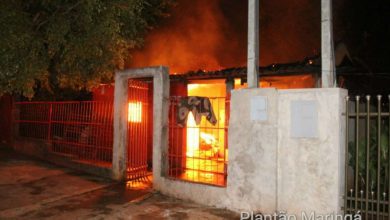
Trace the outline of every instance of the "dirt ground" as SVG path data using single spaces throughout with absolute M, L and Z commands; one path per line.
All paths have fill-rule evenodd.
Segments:
M 240 219 L 236 213 L 225 210 L 202 206 L 197 204 L 168 197 L 152 190 L 148 182 L 119 183 L 98 177 L 59 167 L 21 155 L 4 148 L 0 148 L 0 219 Z

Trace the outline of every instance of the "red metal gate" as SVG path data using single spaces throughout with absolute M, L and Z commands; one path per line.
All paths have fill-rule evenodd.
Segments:
M 149 110 L 148 110 L 151 105 L 149 105 L 149 83 L 137 80 L 129 80 L 128 101 L 128 146 L 127 175 L 128 179 L 131 180 L 142 178 L 148 176 L 148 143 L 150 143 L 148 118 Z

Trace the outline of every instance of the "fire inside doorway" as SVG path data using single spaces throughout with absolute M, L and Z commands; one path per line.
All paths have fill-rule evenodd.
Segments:
M 226 96 L 226 85 L 223 83 L 215 83 L 211 84 L 188 84 L 186 91 L 187 95 L 183 96 L 170 96 L 169 126 L 169 176 L 172 178 L 187 181 L 214 185 L 219 186 L 225 186 L 227 177 L 227 158 L 228 154 L 227 143 L 228 114 L 229 106 L 229 100 Z
M 128 123 L 127 164 L 127 180 L 134 180 L 145 179 L 151 174 L 152 162 L 152 127 L 153 119 L 152 115 L 153 113 L 152 96 L 152 80 L 138 80 L 130 79 L 128 82 L 128 115 L 127 119 Z

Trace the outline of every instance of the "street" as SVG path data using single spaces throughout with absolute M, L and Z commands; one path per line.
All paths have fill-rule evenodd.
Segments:
M 120 183 L 49 164 L 20 155 L 10 150 L 0 148 L 0 219 L 117 219 L 236 219 L 240 217 L 235 213 L 220 209 L 201 206 L 193 203 L 168 197 L 152 190 L 148 182 Z

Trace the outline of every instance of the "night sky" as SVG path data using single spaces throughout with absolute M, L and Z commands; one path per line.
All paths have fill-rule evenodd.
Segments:
M 194 1 L 178 0 L 176 6 L 171 11 L 171 16 L 163 20 L 160 25 L 147 35 L 144 48 L 135 51 L 129 66 L 135 67 L 149 65 L 169 65 L 172 72 L 181 72 L 200 69 L 211 70 L 246 65 L 247 23 L 247 1 L 237 0 L 200 0 Z M 298 61 L 320 53 L 321 25 L 320 0 L 279 0 L 277 1 L 261 1 L 260 12 L 260 64 L 265 65 Z M 368 65 L 371 71 L 382 71 L 389 70 L 390 46 L 390 9 L 388 0 L 333 0 L 334 36 L 335 42 L 342 42 L 346 44 L 353 58 Z

